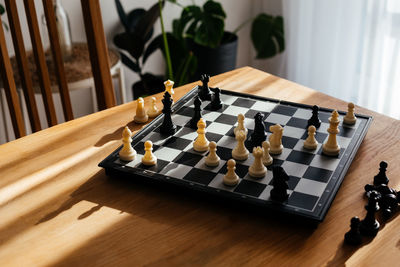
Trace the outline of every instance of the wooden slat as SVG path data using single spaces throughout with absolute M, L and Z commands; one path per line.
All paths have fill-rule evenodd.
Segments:
M 57 124 L 57 120 L 53 100 L 51 90 L 51 85 L 48 71 L 45 59 L 42 42 L 41 41 L 37 18 L 35 5 L 33 0 L 24 0 L 25 12 L 27 17 L 31 40 L 32 44 L 33 52 L 35 59 L 38 74 L 39 78 L 44 105 L 49 126 L 53 126 Z
M 31 78 L 31 74 L 28 68 L 28 63 L 20 25 L 19 17 L 15 0 L 5 0 L 6 7 L 8 18 L 10 31 L 12 35 L 12 37 L 15 53 L 15 57 L 18 64 L 19 71 L 22 89 L 23 89 L 24 95 L 31 127 L 33 132 L 41 130 L 40 121 Z
M 59 86 L 59 90 L 62 103 L 64 115 L 66 121 L 73 119 L 73 114 L 70 97 L 68 89 L 64 66 L 58 33 L 57 29 L 56 22 L 55 14 L 53 4 L 53 0 L 43 0 L 43 6 L 46 19 L 49 36 L 55 68 L 55 72 L 57 80 Z
M 3 25 L 0 25 L 0 69 L 1 75 L 3 82 L 11 118 L 16 138 L 18 138 L 26 135 L 25 129 L 24 122 L 22 115 L 21 107 L 19 101 L 16 87 L 11 64 L 7 49 L 6 42 L 4 34 Z M 0 17 L 0 21 L 2 21 L 1 16 Z
M 82 9 L 84 20 L 87 39 L 91 61 L 92 70 L 95 83 L 98 106 L 99 110 L 106 109 L 115 106 L 116 102 L 114 92 L 111 75 L 110 74 L 110 68 L 107 45 L 104 32 L 100 7 L 99 0 L 81 0 Z

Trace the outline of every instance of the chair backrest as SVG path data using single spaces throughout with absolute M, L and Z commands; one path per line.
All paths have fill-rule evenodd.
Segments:
M 99 0 L 81 0 L 82 9 L 93 76 L 95 84 L 97 101 L 99 110 L 115 106 L 115 98 L 110 69 L 108 50 L 103 27 Z M 41 128 L 33 87 L 23 40 L 17 7 L 16 0 L 4 0 L 14 47 L 21 85 L 23 91 L 31 127 L 33 132 L 40 130 Z M 57 124 L 57 119 L 52 94 L 49 73 L 46 63 L 36 12 L 34 0 L 23 0 L 25 9 L 36 68 L 48 125 L 52 126 Z M 57 32 L 56 19 L 52 0 L 42 0 L 50 42 L 52 55 L 65 121 L 73 119 L 73 114 L 64 67 L 59 38 Z M 26 135 L 20 102 L 19 101 L 9 55 L 7 49 L 4 31 L 0 25 L 0 69 L 14 131 L 16 138 Z

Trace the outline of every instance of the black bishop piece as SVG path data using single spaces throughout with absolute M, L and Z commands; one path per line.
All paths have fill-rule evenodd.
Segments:
M 211 101 L 211 97 L 212 95 L 209 87 L 208 84 L 210 77 L 209 75 L 204 74 L 202 75 L 201 76 L 202 86 L 200 87 L 199 96 L 202 101 L 208 100 Z
M 164 95 L 164 98 L 162 99 L 163 107 L 162 113 L 164 114 L 164 117 L 162 125 L 160 127 L 160 133 L 166 135 L 173 135 L 175 132 L 177 127 L 173 124 L 171 116 L 172 110 L 171 108 L 173 101 L 169 92 L 167 90 Z
M 192 118 L 190 121 L 190 128 L 195 129 L 197 129 L 197 124 L 200 119 L 201 117 L 202 119 L 202 111 L 201 106 L 202 102 L 198 96 L 197 96 L 194 101 L 194 113 Z
M 319 118 L 319 107 L 316 105 L 315 104 L 312 108 L 312 115 L 310 119 L 308 121 L 307 128 L 312 125 L 313 125 L 317 128 L 319 128 L 321 124 L 321 120 Z

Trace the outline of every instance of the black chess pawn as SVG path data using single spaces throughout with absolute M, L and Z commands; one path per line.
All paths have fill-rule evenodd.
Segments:
M 254 119 L 255 121 L 254 130 L 251 136 L 251 142 L 253 146 L 253 147 L 262 146 L 262 142 L 266 140 L 265 126 L 263 121 L 264 115 L 259 112 L 255 115 Z
M 272 169 L 273 173 L 273 177 L 272 184 L 273 188 L 270 192 L 271 199 L 277 201 L 282 202 L 288 199 L 288 192 L 287 194 L 289 176 L 287 174 L 281 166 L 274 166 Z
M 213 93 L 213 98 L 211 102 L 211 109 L 214 110 L 218 110 L 222 108 L 223 104 L 220 97 L 221 92 L 220 88 L 216 87 L 218 88 L 210 89 L 212 90 L 214 94 Z
M 202 101 L 208 100 L 211 101 L 211 97 L 212 95 L 209 87 L 208 84 L 210 77 L 209 75 L 204 74 L 202 75 L 201 76 L 202 86 L 200 87 L 199 96 Z
M 381 161 L 380 164 L 379 173 L 375 176 L 374 177 L 374 181 L 373 183 L 375 186 L 383 184 L 387 185 L 389 181 L 389 180 L 386 175 L 386 171 L 388 166 L 387 162 L 383 161 Z
M 376 236 L 380 226 L 379 222 L 375 219 L 375 215 L 376 213 L 380 208 L 378 202 L 380 195 L 377 191 L 371 191 L 369 196 L 368 203 L 365 207 L 367 211 L 366 217 L 360 223 L 360 231 L 362 235 L 367 236 L 372 236 L 372 237 Z
M 173 101 L 168 91 L 166 91 L 162 100 L 163 106 L 164 104 L 162 112 L 164 115 L 163 122 L 161 126 L 160 127 L 160 133 L 166 135 L 173 135 L 177 129 L 176 125 L 173 124 L 171 116 L 172 110 L 171 106 L 172 106 Z
M 380 207 L 382 211 L 382 215 L 384 219 L 388 219 L 394 214 L 397 209 L 398 204 L 397 197 L 395 194 L 390 193 L 382 196 L 379 202 Z
M 313 125 L 317 128 L 319 128 L 321 124 L 321 120 L 319 118 L 319 107 L 316 105 L 315 104 L 312 108 L 312 115 L 310 119 L 308 121 L 307 128 L 312 125 Z
M 357 245 L 361 244 L 362 238 L 362 237 L 359 230 L 360 220 L 357 216 L 356 216 L 351 219 L 350 229 L 345 235 L 345 242 L 348 244 L 353 245 Z
M 190 128 L 195 129 L 197 129 L 197 124 L 200 119 L 201 117 L 202 119 L 202 111 L 201 106 L 202 102 L 198 96 L 197 96 L 194 101 L 194 113 L 192 118 L 190 121 Z

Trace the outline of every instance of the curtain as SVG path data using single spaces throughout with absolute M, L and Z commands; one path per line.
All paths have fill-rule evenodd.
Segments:
M 258 0 L 255 5 L 256 9 L 272 14 L 280 10 L 283 15 L 285 24 L 286 51 L 282 56 L 281 63 L 277 64 L 273 60 L 252 60 L 255 66 L 306 86 L 346 101 L 351 101 L 366 108 L 400 119 L 400 55 L 400 1 L 394 0 L 300 0 L 285 0 L 281 1 L 269 0 Z

